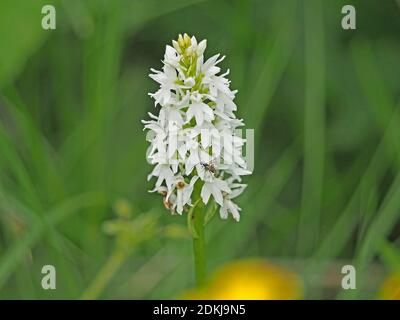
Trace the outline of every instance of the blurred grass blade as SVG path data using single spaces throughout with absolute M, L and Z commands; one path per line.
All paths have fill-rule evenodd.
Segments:
M 315 248 L 319 239 L 319 231 L 323 186 L 324 163 L 325 153 L 324 149 L 325 141 L 325 66 L 323 2 L 318 0 L 311 0 L 304 2 L 305 20 L 305 89 L 304 132 L 304 158 L 303 181 L 301 208 L 301 212 L 298 232 L 297 253 L 302 256 L 309 256 Z
M 14 269 L 19 262 L 23 257 L 27 250 L 33 248 L 37 242 L 43 235 L 43 233 L 46 228 L 44 224 L 40 222 L 31 227 L 26 236 L 17 244 L 9 248 L 0 261 L 0 290 L 1 290 Z M 46 223 L 49 228 L 54 228 L 62 221 L 70 215 L 76 213 L 85 208 L 96 206 L 104 204 L 104 198 L 101 194 L 93 193 L 88 193 L 86 194 L 79 195 L 65 201 L 55 208 L 46 214 Z
M 255 70 L 256 73 L 250 77 L 254 83 L 248 100 L 244 106 L 242 112 L 246 114 L 246 123 L 249 128 L 254 128 L 257 142 L 261 139 L 261 128 L 271 101 L 276 90 L 281 80 L 285 70 L 290 60 L 298 35 L 296 22 L 296 10 L 298 6 L 298 1 L 291 1 L 284 6 L 280 6 L 282 17 L 279 21 L 280 29 L 273 41 L 272 47 L 268 48 L 264 46 L 260 47 L 260 51 L 255 54 L 266 57 L 263 65 Z

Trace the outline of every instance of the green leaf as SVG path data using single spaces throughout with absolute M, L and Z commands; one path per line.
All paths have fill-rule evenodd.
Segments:
M 212 202 L 209 206 L 206 212 L 204 221 L 204 225 L 206 225 L 214 216 L 217 210 L 217 206 L 215 202 Z
M 0 54 L 0 88 L 6 83 L 10 83 L 22 70 L 28 59 L 41 45 L 49 34 L 57 31 L 50 31 L 42 29 L 41 22 L 43 16 L 41 12 L 42 7 L 47 2 L 43 0 L 30 1 L 22 0 L 2 0 L 0 3 L 0 31 L 2 44 Z
M 383 261 L 392 271 L 396 272 L 400 271 L 400 250 L 397 248 L 392 244 L 386 240 L 383 240 L 378 247 L 378 250 Z
M 187 218 L 188 229 L 193 238 L 198 238 L 198 233 L 197 235 L 196 229 L 194 223 L 195 222 L 194 217 L 195 209 L 201 200 L 202 199 L 198 199 L 190 209 L 188 213 Z

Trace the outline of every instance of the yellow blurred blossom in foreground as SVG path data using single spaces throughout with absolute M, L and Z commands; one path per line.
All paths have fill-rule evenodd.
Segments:
M 379 296 L 380 299 L 387 300 L 400 300 L 400 275 L 398 272 L 397 274 L 393 274 L 386 278 L 380 289 Z
M 207 285 L 202 289 L 189 291 L 182 296 L 183 299 L 238 300 L 290 300 L 301 299 L 303 293 L 301 280 L 296 274 L 282 267 L 270 264 L 268 261 L 260 259 L 250 259 L 246 260 L 242 260 L 230 263 L 218 269 L 210 278 Z

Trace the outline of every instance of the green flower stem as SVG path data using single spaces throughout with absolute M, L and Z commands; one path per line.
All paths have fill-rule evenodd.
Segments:
M 196 233 L 197 237 L 193 237 L 193 242 L 194 258 L 195 268 L 196 282 L 198 287 L 203 286 L 205 282 L 206 272 L 205 244 L 204 229 L 204 217 L 203 206 L 198 205 L 194 210 L 193 219 L 193 223 Z
M 203 202 L 202 202 L 200 194 L 203 183 L 199 181 L 195 185 L 193 193 L 194 199 L 199 199 L 194 203 L 193 211 L 189 218 L 192 219 L 191 223 L 194 230 L 193 234 L 193 247 L 194 255 L 195 273 L 197 286 L 200 287 L 204 285 L 206 278 L 206 268 L 205 245 L 205 234 L 204 230 L 205 212 L 204 214 L 205 206 Z

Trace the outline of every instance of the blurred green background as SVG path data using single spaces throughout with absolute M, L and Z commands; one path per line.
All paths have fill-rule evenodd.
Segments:
M 186 233 L 186 217 L 168 215 L 159 196 L 146 192 L 154 184 L 145 180 L 152 168 L 145 160 L 147 144 L 140 120 L 148 118 L 147 111 L 157 113 L 148 94 L 158 87 L 148 76 L 150 67 L 160 68 L 166 44 L 183 32 L 208 40 L 207 57 L 219 52 L 227 56 L 221 67 L 231 69 L 232 88 L 239 90 L 236 101 L 239 117 L 244 118 L 247 128 L 255 128 L 255 172 L 245 180 L 249 187 L 239 199 L 242 210 L 241 222 L 222 221 L 216 216 L 206 228 L 208 271 L 238 258 L 261 257 L 296 271 L 305 282 L 304 298 L 375 298 L 382 280 L 389 274 L 400 270 L 400 117 L 399 113 L 400 77 L 400 6 L 393 0 L 352 1 L 357 11 L 357 30 L 343 30 L 341 8 L 350 1 L 294 0 L 249 1 L 153 0 L 143 1 L 107 0 L 1 0 L 0 8 L 0 298 L 44 299 L 93 297 L 107 299 L 129 299 L 174 298 L 194 286 L 192 243 Z M 347 263 L 357 268 L 357 290 L 342 291 L 340 270 Z M 47 264 L 55 265 L 57 272 L 57 289 L 45 291 L 41 286 L 41 267 Z M 53 4 L 57 11 L 57 30 L 41 29 L 43 4 Z

